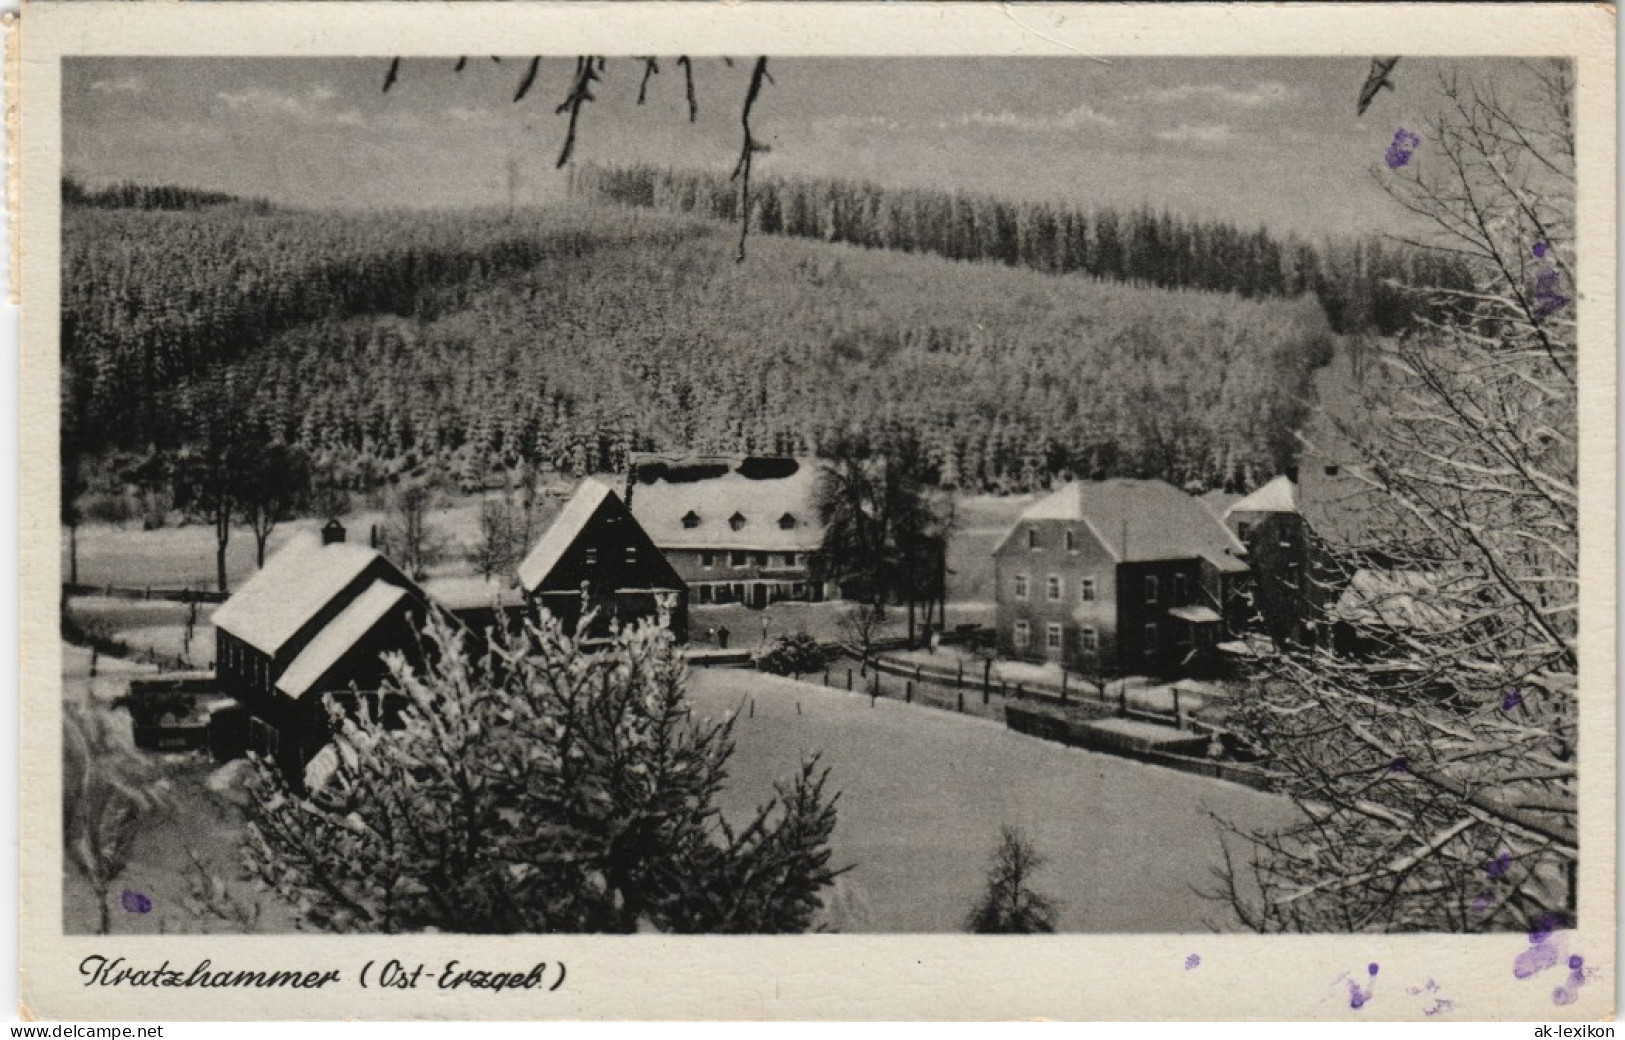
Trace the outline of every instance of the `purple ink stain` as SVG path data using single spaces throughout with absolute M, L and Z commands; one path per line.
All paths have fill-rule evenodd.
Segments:
M 145 914 L 151 911 L 152 905 L 150 898 L 142 893 L 127 889 L 121 895 L 121 904 L 124 910 L 131 913 Z
M 1578 994 L 1575 988 L 1568 986 L 1565 986 L 1554 989 L 1553 994 L 1553 1000 L 1555 1004 L 1562 1005 L 1572 1004 L 1577 998 Z
M 1575 971 L 1579 971 L 1583 966 L 1583 957 L 1579 955 L 1573 955 L 1568 960 L 1568 966 Z
M 1365 1003 L 1370 1000 L 1374 992 L 1374 983 L 1362 988 L 1358 983 L 1349 979 L 1350 1001 L 1350 1008 L 1357 1010 L 1362 1008 Z M 1369 976 L 1374 980 L 1379 970 L 1379 964 L 1370 962 L 1367 969 Z
M 1401 773 L 1407 771 L 1408 767 L 1408 761 L 1406 757 L 1402 756 L 1395 758 L 1390 764 L 1388 768 L 1389 772 L 1394 773 Z
M 1489 909 L 1493 901 L 1492 895 L 1487 892 L 1483 892 L 1474 897 L 1471 903 L 1471 907 L 1473 911 L 1481 913 Z
M 1396 133 L 1385 155 L 1385 162 L 1390 169 L 1397 169 L 1408 164 L 1416 147 L 1421 143 L 1418 135 L 1404 128 L 1399 128 Z
M 1185 970 L 1190 970 L 1199 966 L 1201 962 L 1199 954 L 1192 953 L 1185 959 L 1184 964 Z
M 1530 947 L 1515 959 L 1513 969 L 1515 977 L 1523 979 L 1550 968 L 1558 962 L 1559 952 L 1555 946 L 1544 940 Z
M 1503 877 L 1509 872 L 1511 865 L 1511 854 L 1503 851 L 1494 859 L 1488 863 L 1485 869 L 1489 879 L 1493 880 Z
M 1533 297 L 1535 305 L 1534 316 L 1538 319 L 1546 318 L 1569 304 L 1571 300 L 1558 291 L 1559 273 L 1553 268 L 1543 268 L 1536 273 Z
M 1564 915 L 1559 912 L 1548 911 L 1541 914 L 1537 920 L 1534 927 L 1528 934 L 1529 941 L 1533 944 L 1544 943 L 1551 935 L 1555 931 L 1565 923 Z
M 1516 691 L 1510 691 L 1505 696 L 1502 703 L 1502 710 L 1508 712 L 1522 704 L 1522 699 L 1521 694 Z
M 1532 247 L 1532 254 L 1536 259 L 1544 258 L 1549 248 L 1547 244 L 1543 241 L 1537 241 Z

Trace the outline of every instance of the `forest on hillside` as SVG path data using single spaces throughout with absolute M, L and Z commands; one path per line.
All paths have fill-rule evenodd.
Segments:
M 918 430 L 943 484 L 976 490 L 1031 489 L 1065 476 L 1147 475 L 1204 487 L 1250 488 L 1292 462 L 1292 439 L 1335 338 L 1316 302 L 1146 287 L 780 237 L 762 238 L 745 265 L 732 264 L 731 229 L 714 221 L 601 206 L 503 212 L 337 214 L 227 205 L 177 211 L 72 207 L 64 213 L 62 338 L 66 443 L 107 481 L 189 441 L 199 401 L 226 397 L 254 413 L 260 429 L 307 452 L 326 481 L 364 491 L 404 478 L 441 477 L 478 487 L 494 472 L 542 467 L 577 473 L 620 469 L 627 451 L 660 449 L 809 454 L 841 430 L 898 425 Z
M 981 194 L 889 187 L 837 179 L 758 177 L 751 187 L 751 231 L 973 261 L 987 261 L 1053 274 L 1076 274 L 1133 285 L 1234 293 L 1246 298 L 1311 296 L 1321 304 L 1335 332 L 1391 335 L 1413 326 L 1416 315 L 1433 306 L 1414 291 L 1416 287 L 1471 288 L 1470 272 L 1452 253 L 1414 249 L 1372 236 L 1314 242 L 1213 220 L 1194 220 L 1144 206 L 1126 211 L 1042 202 L 1015 202 Z M 676 213 L 690 213 L 733 222 L 739 219 L 741 199 L 737 183 L 720 173 L 638 165 L 619 167 L 588 164 L 571 168 L 571 191 L 579 196 Z

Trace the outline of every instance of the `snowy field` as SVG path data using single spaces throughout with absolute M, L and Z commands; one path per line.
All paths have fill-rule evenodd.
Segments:
M 835 847 L 837 864 L 856 864 L 844 880 L 830 924 L 844 931 L 923 932 L 958 931 L 985 878 L 986 865 L 1004 824 L 1022 828 L 1049 860 L 1034 885 L 1062 902 L 1061 930 L 1084 932 L 1199 932 L 1237 927 L 1227 908 L 1192 891 L 1212 887 L 1211 868 L 1219 862 L 1218 838 L 1208 811 L 1253 828 L 1285 824 L 1293 813 L 1286 800 L 1240 786 L 1051 743 L 1012 732 L 994 723 L 882 699 L 872 708 L 868 697 L 738 670 L 696 669 L 689 690 L 697 714 L 717 719 L 749 702 L 736 727 L 737 746 L 724 810 L 732 817 L 748 814 L 771 789 L 772 780 L 792 777 L 802 756 L 822 749 L 840 797 Z

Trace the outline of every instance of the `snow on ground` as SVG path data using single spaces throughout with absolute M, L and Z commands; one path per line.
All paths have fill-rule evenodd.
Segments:
M 740 670 L 695 669 L 689 687 L 696 714 L 718 720 L 737 710 L 735 754 L 723 808 L 733 818 L 749 813 L 771 790 L 772 781 L 793 776 L 803 756 L 822 750 L 840 797 L 834 861 L 856 865 L 842 892 L 843 929 L 882 932 L 958 931 L 981 888 L 1002 824 L 1021 827 L 1051 862 L 1039 872 L 1035 886 L 1062 901 L 1061 929 L 1082 932 L 1145 931 L 1183 932 L 1236 927 L 1226 908 L 1197 896 L 1190 887 L 1210 888 L 1210 868 L 1219 862 L 1218 838 L 1208 809 L 1244 827 L 1281 826 L 1292 818 L 1286 800 L 1229 783 L 1048 742 L 1009 731 L 996 723 L 883 699 L 872 705 L 868 697 Z

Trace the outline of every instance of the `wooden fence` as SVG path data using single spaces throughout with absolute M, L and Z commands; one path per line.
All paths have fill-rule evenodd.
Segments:
M 63 593 L 65 597 L 99 597 L 135 600 L 156 600 L 205 603 L 222 603 L 229 597 L 230 593 L 196 589 L 179 589 L 148 586 L 139 587 L 110 585 L 94 585 L 63 583 Z

